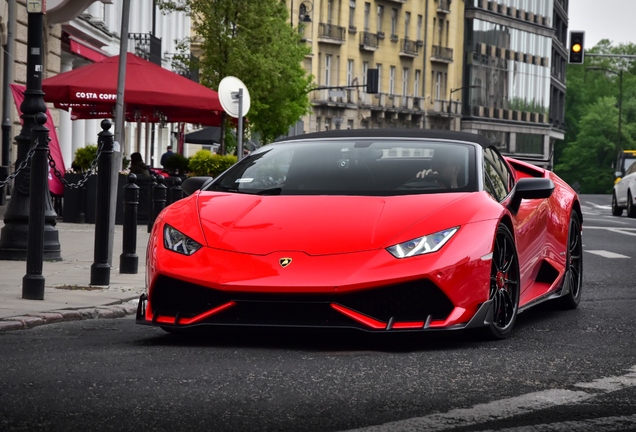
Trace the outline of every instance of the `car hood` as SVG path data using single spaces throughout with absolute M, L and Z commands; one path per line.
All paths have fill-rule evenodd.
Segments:
M 198 197 L 197 203 L 204 237 L 209 247 L 239 252 L 262 255 L 283 251 L 298 251 L 313 255 L 348 253 L 382 248 L 412 238 L 428 234 L 457 225 L 458 217 L 452 208 L 472 194 L 458 193 L 385 197 L 347 196 L 261 196 L 242 194 L 208 193 L 203 192 Z

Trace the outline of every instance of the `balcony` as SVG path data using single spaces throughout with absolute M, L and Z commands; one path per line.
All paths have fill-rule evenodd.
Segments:
M 437 13 L 447 14 L 451 12 L 450 11 L 451 0 L 438 0 Z
M 431 61 L 434 61 L 444 63 L 451 63 L 453 60 L 453 49 L 447 47 L 443 47 L 438 45 L 433 45 L 431 55 Z
M 365 31 L 360 33 L 360 49 L 368 51 L 377 51 L 379 44 L 379 42 L 377 34 Z
M 392 3 L 403 4 L 407 3 L 407 0 L 387 0 L 388 3 Z
M 132 41 L 133 46 L 131 51 L 136 55 L 160 66 L 162 63 L 161 47 L 162 43 L 161 39 L 149 33 L 129 33 L 129 41 Z
M 400 48 L 399 55 L 402 57 L 407 57 L 414 58 L 418 56 L 418 52 L 419 48 L 417 42 L 413 40 L 407 39 L 405 38 L 400 41 Z
M 344 44 L 345 40 L 346 29 L 343 27 L 331 24 L 323 23 L 319 23 L 318 34 L 318 42 L 336 44 L 340 45 Z

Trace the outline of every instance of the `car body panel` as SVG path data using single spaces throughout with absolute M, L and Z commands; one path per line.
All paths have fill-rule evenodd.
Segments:
M 575 192 L 554 173 L 508 157 L 506 161 L 516 183 L 523 178 L 544 178 L 553 181 L 554 189 L 549 198 L 523 199 L 517 209 L 510 207 L 515 190 L 499 203 L 484 190 L 371 196 L 350 194 L 277 195 L 201 190 L 163 210 L 156 220 L 149 240 L 147 258 L 147 291 L 140 304 L 138 323 L 180 328 L 201 325 L 248 325 L 349 327 L 369 331 L 383 330 L 410 331 L 459 329 L 474 325 L 487 325 L 494 237 L 500 224 L 508 225 L 513 234 L 519 260 L 520 278 L 520 310 L 560 294 L 566 269 L 566 249 L 571 211 L 577 211 L 578 199 Z M 400 259 L 388 252 L 388 247 L 454 227 L 459 229 L 438 251 Z M 166 249 L 163 238 L 166 224 L 203 246 L 191 255 L 185 255 Z M 250 313 L 279 308 L 286 314 L 256 320 L 234 312 L 242 308 Z M 186 312 L 172 306 L 169 299 L 186 304 L 188 293 L 202 300 Z M 315 306 L 327 318 L 308 323 L 301 315 Z M 415 288 L 423 305 L 421 314 L 417 305 L 404 305 Z M 437 299 L 427 306 L 424 291 Z M 359 299 L 376 298 L 375 305 L 369 305 Z M 383 310 L 377 299 L 391 303 Z M 166 292 L 171 295 L 155 298 L 152 294 Z M 480 179 L 484 171 L 477 168 L 476 172 Z

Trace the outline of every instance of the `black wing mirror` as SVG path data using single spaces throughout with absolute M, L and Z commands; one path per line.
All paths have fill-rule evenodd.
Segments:
M 184 193 L 188 196 L 201 189 L 214 179 L 208 176 L 196 176 L 194 177 L 190 177 L 184 180 L 181 186 Z
M 542 199 L 550 197 L 554 189 L 554 184 L 550 178 L 521 178 L 516 184 L 512 192 L 512 196 L 508 205 L 508 209 L 514 214 L 518 212 L 522 199 Z

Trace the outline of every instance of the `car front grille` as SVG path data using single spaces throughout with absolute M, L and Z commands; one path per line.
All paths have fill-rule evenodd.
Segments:
M 345 293 L 313 293 L 303 294 L 236 292 L 218 290 L 193 284 L 169 277 L 159 276 L 150 294 L 150 303 L 155 314 L 185 318 L 199 315 L 230 302 L 235 302 L 233 306 L 207 317 L 204 322 L 212 324 L 315 326 L 352 326 L 351 319 L 334 310 L 330 305 L 337 304 L 380 321 L 387 322 L 392 319 L 398 321 L 425 320 L 444 320 L 453 309 L 453 304 L 436 285 L 426 279 Z

